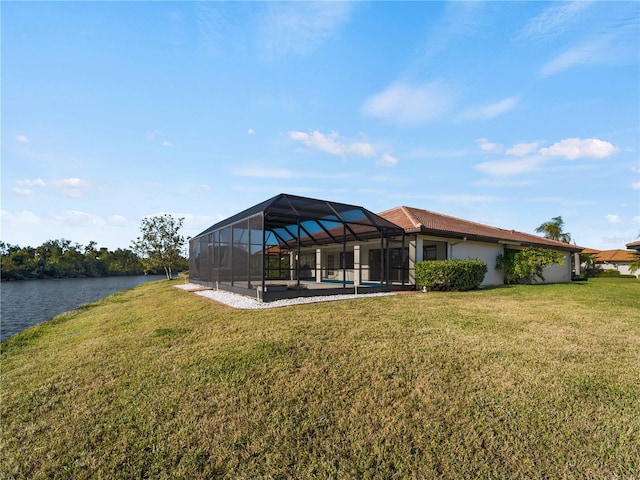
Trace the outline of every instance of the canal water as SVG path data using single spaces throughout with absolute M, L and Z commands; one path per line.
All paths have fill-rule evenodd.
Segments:
M 150 281 L 159 280 L 166 277 L 160 275 L 151 275 L 147 276 L 136 276 L 32 280 L 5 282 L 0 283 L 0 341 L 4 341 L 15 334 L 64 312 L 75 309 L 84 304 L 91 303 L 114 293 L 131 288 Z

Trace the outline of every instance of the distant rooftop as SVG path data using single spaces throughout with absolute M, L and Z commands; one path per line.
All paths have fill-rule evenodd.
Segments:
M 626 249 L 640 250 L 640 241 L 636 241 L 635 242 L 627 243 L 625 246 L 628 248 Z
M 597 262 L 624 263 L 632 262 L 637 259 L 636 253 L 631 251 L 619 249 L 609 250 L 599 251 L 601 250 L 589 249 L 588 248 L 583 250 L 583 253 L 589 254 L 593 255 Z

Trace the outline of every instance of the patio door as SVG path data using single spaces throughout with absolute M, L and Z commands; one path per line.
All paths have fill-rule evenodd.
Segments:
M 408 282 L 409 278 L 409 250 L 407 246 L 404 248 L 388 248 L 389 256 L 389 282 L 403 282 L 403 269 L 404 271 L 404 282 Z M 384 274 L 384 269 L 385 251 L 381 249 L 374 249 L 369 251 L 369 279 L 372 281 L 385 281 Z

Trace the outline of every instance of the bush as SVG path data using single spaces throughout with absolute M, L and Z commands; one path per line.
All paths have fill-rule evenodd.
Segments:
M 479 287 L 482 282 L 487 271 L 487 264 L 479 260 L 443 260 L 441 261 L 427 261 L 417 262 L 415 266 L 416 284 L 420 287 L 425 287 L 429 290 L 453 290 L 460 291 L 471 290 Z
M 621 273 L 617 270 L 611 269 L 607 269 L 609 270 L 603 270 L 597 275 L 600 277 L 620 277 Z
M 498 255 L 496 259 L 496 269 L 504 271 L 504 284 L 521 283 L 531 284 L 539 279 L 545 281 L 543 274 L 544 268 L 554 264 L 562 265 L 564 262 L 564 256 L 560 252 L 549 249 L 543 249 L 531 247 L 527 247 L 519 251 L 507 250 L 502 254 Z
M 608 270 L 603 270 L 599 272 L 597 276 L 601 278 L 636 278 L 636 276 L 635 275 L 625 274 L 621 274 L 618 270 L 612 269 L 606 269 Z

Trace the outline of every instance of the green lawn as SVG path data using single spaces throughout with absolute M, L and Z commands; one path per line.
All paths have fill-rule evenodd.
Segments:
M 459 293 L 413 293 L 255 311 L 235 310 L 172 287 L 175 283 L 163 281 L 144 285 L 66 314 L 2 343 L 0 389 L 0 478 L 417 478 L 640 479 L 640 281 L 623 279 L 598 279 L 566 285 L 518 286 Z

